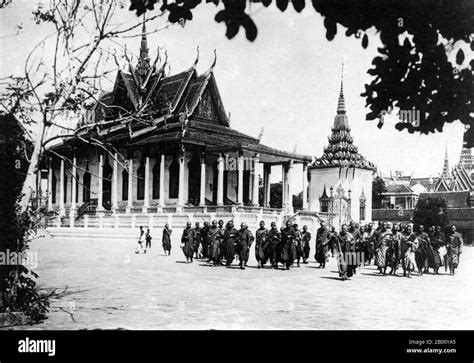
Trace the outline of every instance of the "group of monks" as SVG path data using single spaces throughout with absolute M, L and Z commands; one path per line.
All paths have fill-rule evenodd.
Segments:
M 276 223 L 272 222 L 269 230 L 265 226 L 265 222 L 261 221 L 254 235 L 248 228 L 246 223 L 241 224 L 240 229 L 236 229 L 232 220 L 225 225 L 223 220 L 213 220 L 210 224 L 205 221 L 202 228 L 198 221 L 193 228 L 189 221 L 183 232 L 181 239 L 181 247 L 188 262 L 192 262 L 194 258 L 206 259 L 215 266 L 225 265 L 229 267 L 237 256 L 240 268 L 244 270 L 248 262 L 250 248 L 255 240 L 255 253 L 259 268 L 263 268 L 268 261 L 273 268 L 278 269 L 280 262 L 287 271 L 296 261 L 299 267 L 301 261 L 306 264 L 309 257 L 311 235 L 304 225 L 301 232 L 297 225 L 287 221 L 284 228 L 278 229 Z
M 454 276 L 462 252 L 463 238 L 454 225 L 444 229 L 440 226 L 432 226 L 427 233 L 423 225 L 416 225 L 414 233 L 411 224 L 383 222 L 379 222 L 377 228 L 371 223 L 363 225 L 353 222 L 342 225 L 338 233 L 334 227 L 329 228 L 322 220 L 316 234 L 315 259 L 320 268 L 324 268 L 330 256 L 337 257 L 339 275 L 343 281 L 349 279 L 356 273 L 358 267 L 370 265 L 373 259 L 379 274 L 386 275 L 389 267 L 388 275 L 396 275 L 399 267 L 403 269 L 403 276 L 409 277 L 415 271 L 422 275 L 431 269 L 437 275 L 441 266 Z M 307 263 L 310 255 L 310 245 L 311 235 L 306 225 L 301 229 L 289 220 L 279 229 L 274 221 L 267 230 L 265 222 L 261 221 L 254 235 L 249 229 L 246 223 L 241 224 L 240 229 L 235 229 L 232 219 L 225 224 L 223 220 L 214 220 L 210 223 L 204 222 L 202 228 L 198 221 L 193 228 L 189 221 L 181 236 L 181 247 L 188 263 L 193 262 L 194 258 L 204 259 L 216 266 L 231 266 L 234 260 L 238 259 L 240 268 L 244 270 L 247 265 L 251 246 L 255 241 L 255 255 L 259 268 L 263 268 L 269 261 L 270 266 L 276 269 L 282 264 L 284 269 L 289 270 L 294 264 Z M 163 233 L 162 244 L 166 254 L 170 255 L 171 245 L 171 230 L 166 223 Z
M 441 266 L 453 276 L 458 266 L 463 244 L 462 236 L 457 231 L 454 225 L 445 230 L 440 226 L 431 226 L 427 234 L 423 225 L 416 225 L 414 233 L 411 224 L 383 222 L 379 222 L 376 229 L 373 224 L 360 225 L 354 222 L 341 226 L 341 230 L 338 234 L 334 228 L 328 229 L 325 223 L 321 221 L 321 226 L 317 231 L 315 260 L 320 263 L 320 267 L 324 268 L 329 254 L 338 256 L 338 268 L 340 277 L 344 280 L 348 279 L 356 273 L 356 268 L 362 265 L 370 265 L 373 258 L 380 274 L 385 276 L 389 267 L 389 274 L 396 275 L 397 269 L 401 266 L 403 270 L 403 276 L 409 277 L 416 268 L 419 276 L 433 268 L 434 274 L 438 274 Z

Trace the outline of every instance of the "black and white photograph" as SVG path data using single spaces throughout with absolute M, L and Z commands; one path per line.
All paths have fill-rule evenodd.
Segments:
M 0 337 L 16 337 L 6 348 L 22 358 L 51 358 L 61 351 L 61 342 L 46 338 L 48 331 L 85 333 L 135 331 L 170 333 L 177 331 L 291 332 L 303 331 L 362 334 L 406 333 L 396 349 L 398 356 L 452 360 L 466 351 L 450 332 L 467 333 L 474 329 L 474 121 L 473 93 L 474 41 L 474 1 L 411 0 L 387 1 L 366 0 L 0 0 Z M 326 348 L 305 346 L 317 358 Z M 203 352 L 213 352 L 213 341 L 202 342 Z M 356 353 L 377 360 L 369 350 Z M 437 333 L 413 338 L 421 331 Z M 230 351 L 242 349 L 228 341 Z

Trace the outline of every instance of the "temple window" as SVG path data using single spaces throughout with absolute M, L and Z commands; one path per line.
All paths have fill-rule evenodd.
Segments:
M 129 178 L 129 174 L 127 170 L 124 169 L 122 172 L 122 199 L 123 201 L 127 201 L 128 199 L 128 187 L 129 183 L 128 182 Z
M 173 159 L 172 163 L 169 168 L 169 198 L 178 198 L 179 190 L 179 164 L 177 156 L 175 155 Z
M 152 171 L 152 198 L 155 199 L 159 199 L 160 197 L 160 162 L 157 160 Z

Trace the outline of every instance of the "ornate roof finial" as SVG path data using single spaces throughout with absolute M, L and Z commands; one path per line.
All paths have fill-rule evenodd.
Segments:
M 212 69 L 215 67 L 217 59 L 217 56 L 216 49 L 214 49 L 214 60 L 211 66 L 211 70 Z
M 147 39 L 146 32 L 146 19 L 144 14 L 143 19 L 142 36 L 140 49 L 140 53 L 137 66 L 137 72 L 140 77 L 146 77 L 147 74 L 150 67 L 150 59 L 148 53 Z
M 338 102 L 337 113 L 340 114 L 344 114 L 346 113 L 345 106 L 344 92 L 343 87 L 344 67 L 344 61 L 342 58 L 341 75 L 341 81 L 340 92 Z
M 197 55 L 195 60 L 193 64 L 193 68 L 195 68 L 198 63 L 199 59 L 199 46 L 198 44 L 196 51 L 197 51 Z

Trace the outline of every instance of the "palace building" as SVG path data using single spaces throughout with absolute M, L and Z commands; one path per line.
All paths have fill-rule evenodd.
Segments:
M 307 190 L 307 167 L 312 157 L 275 149 L 261 144 L 259 139 L 232 129 L 220 95 L 214 73 L 217 58 L 205 73 L 199 75 L 196 70 L 197 58 L 189 69 L 173 75 L 165 74 L 166 59 L 161 63 L 158 56 L 152 63 L 149 56 L 146 33 L 144 25 L 138 62 L 135 67 L 129 62 L 128 70 L 119 70 L 112 91 L 103 93 L 91 109 L 79 117 L 70 115 L 76 119 L 74 136 L 59 136 L 47 146 L 47 180 L 48 210 L 60 217 L 61 225 L 85 225 L 84 216 L 114 216 L 133 215 L 156 216 L 161 214 L 180 215 L 187 213 L 224 213 L 228 216 L 240 212 L 278 216 L 293 213 L 290 191 L 290 170 L 295 163 L 303 164 L 303 191 Z M 283 209 L 270 209 L 270 176 L 273 166 L 282 166 L 283 193 L 282 191 Z M 258 171 L 263 164 L 263 202 L 259 204 L 259 184 Z M 120 219 L 112 219 L 113 223 L 120 224 Z M 305 209 L 307 199 L 305 194 L 303 203 Z

